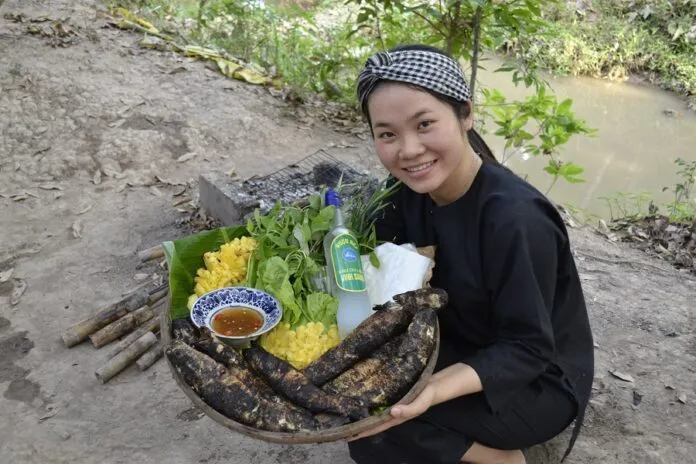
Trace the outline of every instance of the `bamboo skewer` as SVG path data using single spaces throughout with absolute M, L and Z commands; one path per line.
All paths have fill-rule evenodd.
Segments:
M 103 328 L 127 314 L 141 307 L 147 303 L 150 293 L 145 287 L 141 287 L 126 296 L 120 300 L 107 306 L 96 314 L 85 319 L 77 323 L 65 330 L 61 337 L 66 347 L 71 347 L 83 341 L 95 332 Z
M 155 317 L 155 311 L 150 307 L 146 305 L 134 311 L 125 315 L 112 323 L 92 334 L 89 337 L 92 344 L 95 348 L 99 348 L 134 330 L 138 326 Z
M 109 380 L 124 369 L 151 347 L 157 343 L 157 338 L 152 332 L 148 332 L 141 337 L 101 367 L 95 373 L 96 377 L 104 383 L 108 382 Z
M 150 367 L 158 360 L 162 357 L 163 353 L 162 345 L 159 342 L 153 346 L 146 352 L 136 361 L 136 365 L 140 371 L 145 371 Z

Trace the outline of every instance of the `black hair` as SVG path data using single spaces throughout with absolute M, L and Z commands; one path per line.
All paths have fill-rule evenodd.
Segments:
M 414 84 L 406 84 L 419 90 L 424 91 L 451 107 L 456 115 L 459 119 L 465 119 L 469 117 L 471 113 L 471 101 L 462 102 L 451 97 Z M 469 142 L 475 152 L 481 157 L 484 162 L 490 162 L 494 164 L 499 164 L 492 151 L 488 145 L 473 127 L 467 133 Z M 424 51 L 436 53 L 454 59 L 450 54 L 436 47 L 419 44 L 408 44 L 397 46 L 389 50 L 390 52 L 405 51 Z M 366 98 L 361 108 L 362 112 L 365 117 L 372 133 L 371 121 Z

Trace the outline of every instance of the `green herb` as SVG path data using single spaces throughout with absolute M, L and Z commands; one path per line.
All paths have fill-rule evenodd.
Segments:
M 375 179 L 367 178 L 354 183 L 339 185 L 339 192 L 347 198 L 346 205 L 346 225 L 355 235 L 360 247 L 360 253 L 369 255 L 371 262 L 375 267 L 379 267 L 379 261 L 374 251 L 377 245 L 376 229 L 374 225 L 381 211 L 390 204 L 388 200 L 400 187 L 401 182 L 397 181 L 389 185 L 390 177 L 374 186 Z
M 325 262 L 323 250 L 323 238 L 329 230 L 334 216 L 334 207 L 324 206 L 321 194 L 310 196 L 307 207 L 277 205 L 264 217 L 257 211 L 247 225 L 247 230 L 258 243 L 257 248 L 250 258 L 248 273 L 249 285 L 268 292 L 278 299 L 283 306 L 283 321 L 289 324 L 291 328 L 311 322 L 321 322 L 327 327 L 335 322 L 338 303 L 337 299 L 319 290 L 314 282 L 320 275 Z

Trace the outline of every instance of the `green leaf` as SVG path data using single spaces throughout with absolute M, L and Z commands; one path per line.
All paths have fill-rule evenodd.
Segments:
M 377 255 L 373 250 L 369 255 L 369 259 L 371 264 L 376 268 L 379 268 L 381 264 Z
M 169 271 L 169 283 L 171 299 L 170 312 L 172 320 L 187 317 L 190 312 L 187 306 L 187 302 L 194 289 L 194 278 L 198 269 L 204 267 L 203 256 L 206 252 L 219 250 L 220 246 L 236 238 L 249 235 L 246 226 L 237 226 L 220 228 L 172 241 L 166 241 L 162 243 Z
M 305 317 L 311 322 L 321 322 L 327 328 L 336 322 L 336 315 L 338 307 L 338 300 L 330 295 L 325 293 L 312 293 L 307 296 L 305 308 Z

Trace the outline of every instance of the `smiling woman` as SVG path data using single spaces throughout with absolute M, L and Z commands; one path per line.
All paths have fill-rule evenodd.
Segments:
M 438 314 L 441 330 L 441 347 L 435 374 L 414 402 L 392 407 L 392 421 L 355 438 L 350 444 L 351 457 L 359 464 L 422 463 L 525 463 L 521 450 L 554 437 L 577 420 L 568 453 L 578 433 L 591 388 L 594 366 L 592 336 L 583 295 L 564 223 L 553 205 L 536 189 L 497 163 L 486 143 L 474 132 L 469 87 L 458 63 L 439 50 L 424 46 L 405 46 L 370 57 L 358 79 L 358 97 L 373 134 L 376 151 L 383 165 L 401 186 L 376 224 L 379 240 L 437 247 L 432 285 L 448 291 L 450 306 Z

